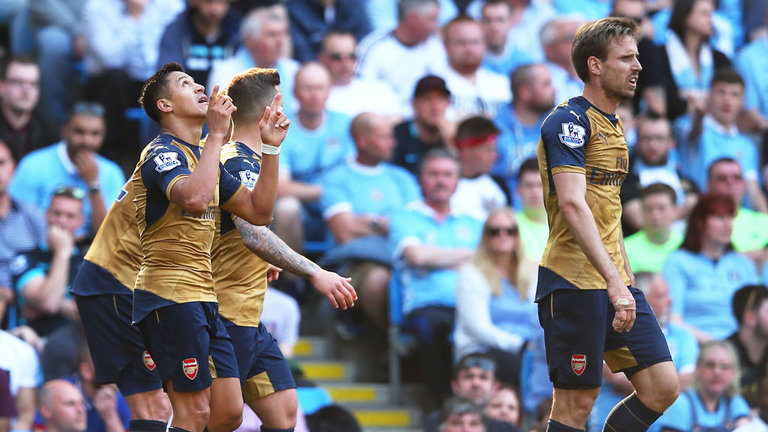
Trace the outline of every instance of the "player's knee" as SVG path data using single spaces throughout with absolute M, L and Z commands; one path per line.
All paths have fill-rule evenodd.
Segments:
M 679 379 L 670 379 L 657 383 L 654 387 L 656 406 L 656 411 L 662 412 L 672 405 L 677 398 L 680 392 Z
M 230 432 L 235 430 L 241 425 L 243 417 L 242 416 L 242 409 L 238 411 L 232 410 L 227 410 L 227 412 L 219 416 L 211 416 L 208 425 L 208 430 L 211 432 Z
M 157 391 L 152 397 L 148 408 L 150 419 L 166 421 L 171 417 L 172 411 L 170 402 L 166 394 L 161 391 Z

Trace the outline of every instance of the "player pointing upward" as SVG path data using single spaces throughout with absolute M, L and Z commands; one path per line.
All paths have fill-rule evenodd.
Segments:
M 607 18 L 586 24 L 577 31 L 572 50 L 572 63 L 585 86 L 582 95 L 564 102 L 549 115 L 542 126 L 538 155 L 550 228 L 549 238 L 540 267 L 536 299 L 539 305 L 539 318 L 544 331 L 550 378 L 554 386 L 554 400 L 547 431 L 583 431 L 600 387 L 603 358 L 614 372 L 623 371 L 637 390 L 616 406 L 606 420 L 605 431 L 633 432 L 646 430 L 676 398 L 679 390 L 677 376 L 665 339 L 642 293 L 631 286 L 634 279 L 627 261 L 622 239 L 620 189 L 628 170 L 628 150 L 621 121 L 614 113 L 620 102 L 634 96 L 640 69 L 636 42 L 637 24 L 627 19 Z

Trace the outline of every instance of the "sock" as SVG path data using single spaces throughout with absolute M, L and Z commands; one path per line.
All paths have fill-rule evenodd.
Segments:
M 661 414 L 649 408 L 640 401 L 635 392 L 614 407 L 607 417 L 603 431 L 606 432 L 644 432 L 648 430 L 649 426 L 659 418 Z
M 168 432 L 192 432 L 183 428 L 177 427 L 169 427 L 168 430 Z M 207 431 L 207 427 L 205 430 Z
M 129 425 L 129 432 L 165 432 L 167 427 L 167 423 L 163 421 L 153 420 L 130 420 Z
M 585 429 L 578 429 L 570 427 L 551 419 L 549 419 L 547 428 L 545 432 L 585 432 Z
M 260 430 L 262 431 L 260 432 L 294 432 L 294 428 L 284 429 L 272 428 L 266 427 L 262 425 Z

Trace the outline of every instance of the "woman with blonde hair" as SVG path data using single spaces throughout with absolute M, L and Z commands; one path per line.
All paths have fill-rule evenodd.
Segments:
M 712 341 L 702 345 L 698 358 L 691 388 L 681 393 L 676 401 L 656 423 L 663 432 L 729 432 L 748 421 L 749 406 L 740 394 L 739 383 L 739 368 L 737 355 L 732 345 L 726 341 Z
M 515 216 L 512 209 L 505 207 L 490 211 L 483 228 L 482 236 L 472 261 L 460 268 L 457 295 L 455 345 L 457 358 L 476 352 L 485 353 L 493 357 L 498 366 L 496 376 L 500 381 L 519 385 L 519 373 L 522 347 L 537 327 L 537 309 L 530 296 L 531 274 L 532 263 L 525 261 Z

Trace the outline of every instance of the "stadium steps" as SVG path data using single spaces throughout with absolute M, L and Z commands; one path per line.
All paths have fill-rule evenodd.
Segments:
M 294 358 L 303 370 L 306 377 L 327 390 L 334 402 L 350 410 L 360 422 L 364 432 L 415 432 L 421 430 L 421 413 L 418 407 L 421 393 L 420 386 L 404 385 L 400 395 L 402 402 L 394 405 L 391 390 L 386 383 L 375 383 L 358 380 L 359 370 L 356 362 L 337 355 L 336 342 L 331 336 L 312 336 L 300 338 L 294 349 Z

